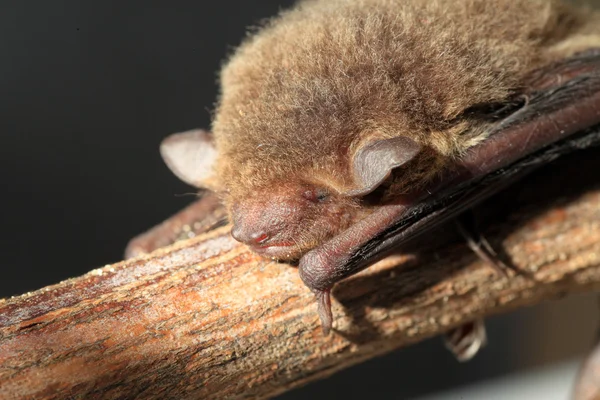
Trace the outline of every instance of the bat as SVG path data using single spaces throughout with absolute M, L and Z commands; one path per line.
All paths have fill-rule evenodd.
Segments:
M 212 132 L 197 130 L 171 135 L 161 145 L 161 153 L 169 168 L 184 182 L 213 193 L 168 221 L 131 241 L 126 252 L 129 257 L 175 241 L 178 234 L 172 227 L 203 219 L 221 201 L 233 226 L 231 235 L 260 255 L 279 260 L 299 260 L 299 273 L 304 283 L 315 293 L 320 317 L 325 333 L 332 328 L 330 293 L 335 283 L 365 268 L 402 246 L 406 241 L 457 216 L 534 169 L 572 151 L 596 145 L 600 142 L 600 13 L 548 0 L 305 0 L 277 16 L 244 41 L 227 62 L 220 74 L 221 94 L 214 113 Z M 477 350 L 476 339 L 462 340 L 467 336 L 482 337 L 480 322 L 476 321 L 455 338 L 458 353 L 467 359 Z

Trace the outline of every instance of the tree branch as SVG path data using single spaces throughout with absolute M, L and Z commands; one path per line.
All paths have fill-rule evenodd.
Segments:
M 484 230 L 490 240 L 515 266 L 531 274 L 502 277 L 472 255 L 461 241 L 444 234 L 433 242 L 430 234 L 402 255 L 392 257 L 337 285 L 333 293 L 334 333 L 324 338 L 319 323 L 312 293 L 301 283 L 295 268 L 258 257 L 230 238 L 227 226 L 142 257 L 100 268 L 80 277 L 18 297 L 0 301 L 0 399 L 128 398 L 151 399 L 185 399 L 266 398 L 327 375 L 363 360 L 443 332 L 466 321 L 577 292 L 600 289 L 600 190 L 581 171 L 598 171 L 597 151 L 589 160 L 558 164 L 534 175 L 494 199 L 478 211 L 481 218 L 489 220 L 493 228 Z

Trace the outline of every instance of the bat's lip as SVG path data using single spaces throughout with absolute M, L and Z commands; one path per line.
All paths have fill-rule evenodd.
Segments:
M 294 243 L 288 242 L 283 242 L 279 243 L 267 243 L 267 244 L 251 246 L 252 250 L 257 253 L 263 256 L 271 257 L 275 258 L 288 259 L 293 257 L 293 251 Z

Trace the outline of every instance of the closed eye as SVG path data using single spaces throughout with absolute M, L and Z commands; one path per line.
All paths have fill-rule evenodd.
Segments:
M 329 193 L 324 190 L 320 189 L 321 190 L 317 190 L 316 196 L 316 200 L 319 202 L 323 202 L 328 199 L 329 195 Z
M 315 203 L 321 203 L 325 201 L 329 198 L 329 193 L 326 189 L 316 188 L 318 189 L 306 190 L 302 195 L 303 197 L 308 200 Z

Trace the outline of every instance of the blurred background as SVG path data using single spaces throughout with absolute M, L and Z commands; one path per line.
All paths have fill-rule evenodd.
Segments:
M 263 0 L 259 2 L 224 0 L 216 2 L 181 0 L 177 2 L 154 1 L 98 2 L 29 0 L 0 2 L 0 110 L 1 254 L 0 298 L 24 293 L 120 260 L 128 239 L 173 214 L 193 200 L 192 189 L 179 182 L 165 167 L 158 153 L 159 142 L 170 133 L 210 125 L 210 111 L 217 95 L 216 76 L 222 61 L 243 38 L 248 28 L 294 3 L 290 1 Z M 564 392 L 574 372 L 575 362 L 590 347 L 596 328 L 598 309 L 595 296 L 573 297 L 489 319 L 489 346 L 471 362 L 459 365 L 435 338 L 338 373 L 330 378 L 287 393 L 281 399 L 355 398 L 404 399 L 442 393 L 445 398 L 480 398 L 482 392 L 455 392 L 462 386 L 476 384 L 475 389 L 492 380 L 520 376 L 538 368 L 551 368 L 542 380 L 532 378 L 524 382 L 561 395 L 565 393 L 551 389 L 560 381 Z M 503 383 L 498 398 L 507 398 L 510 383 Z

